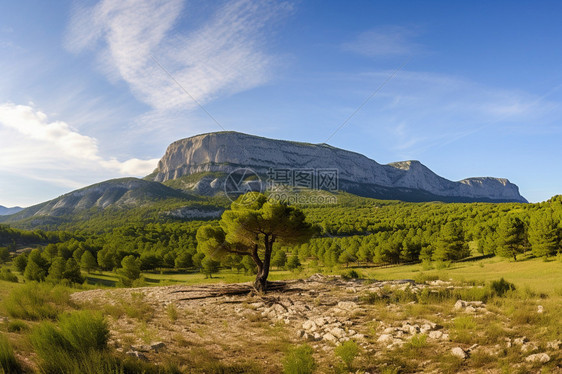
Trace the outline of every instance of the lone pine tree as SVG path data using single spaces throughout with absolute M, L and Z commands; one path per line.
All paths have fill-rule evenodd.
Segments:
M 253 196 L 250 200 L 247 195 L 243 195 L 231 205 L 231 209 L 224 212 L 218 226 L 207 225 L 200 228 L 197 233 L 198 249 L 209 257 L 220 258 L 228 254 L 237 254 L 251 257 L 257 268 L 257 273 L 254 285 L 255 289 L 262 292 L 267 291 L 267 280 L 270 268 L 273 243 L 278 243 L 287 245 L 304 243 L 310 239 L 314 231 L 313 227 L 305 221 L 305 216 L 301 210 L 281 202 L 270 200 L 262 194 L 250 192 Z

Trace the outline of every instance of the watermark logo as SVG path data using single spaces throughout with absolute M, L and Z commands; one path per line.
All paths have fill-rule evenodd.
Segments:
M 224 185 L 224 190 L 227 197 L 233 202 L 237 200 L 241 195 L 245 195 L 244 200 L 240 203 L 245 204 L 249 204 L 255 200 L 259 194 L 263 192 L 263 184 L 261 179 L 255 171 L 249 168 L 239 168 L 232 171 L 225 180 Z
M 230 172 L 225 181 L 224 188 L 227 198 L 240 204 L 252 204 L 260 193 L 267 191 L 270 199 L 294 205 L 314 205 L 337 204 L 337 197 L 329 192 L 338 192 L 338 169 L 286 168 L 270 168 L 267 173 L 267 179 L 264 184 L 256 172 L 249 168 L 240 168 Z M 236 200 L 244 194 L 244 201 Z

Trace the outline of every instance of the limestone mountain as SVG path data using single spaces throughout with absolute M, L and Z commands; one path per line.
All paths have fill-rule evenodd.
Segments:
M 451 181 L 439 176 L 418 161 L 403 161 L 383 165 L 358 153 L 341 149 L 325 144 L 314 144 L 270 139 L 236 132 L 216 132 L 199 135 L 176 141 L 169 146 L 154 172 L 144 179 L 160 182 L 173 187 L 196 192 L 200 194 L 212 195 L 222 192 L 225 179 L 231 172 L 239 168 L 249 168 L 256 172 L 264 183 L 270 169 L 311 169 L 315 170 L 328 169 L 338 170 L 338 189 L 361 196 L 383 199 L 395 199 L 407 201 L 481 202 L 528 202 L 519 193 L 518 187 L 505 178 L 480 177 Z

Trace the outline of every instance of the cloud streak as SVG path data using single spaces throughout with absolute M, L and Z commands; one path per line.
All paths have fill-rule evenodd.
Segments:
M 417 36 L 417 32 L 413 29 L 397 26 L 389 26 L 366 31 L 359 34 L 354 40 L 345 43 L 341 46 L 343 50 L 352 52 L 371 57 L 387 57 L 406 56 L 418 53 L 423 50 L 422 46 L 410 40 Z
M 152 56 L 158 59 L 183 87 L 201 103 L 206 103 L 222 95 L 229 95 L 261 85 L 270 79 L 270 71 L 274 65 L 273 58 L 262 51 L 264 44 L 263 35 L 268 25 L 291 12 L 290 4 L 281 2 L 240 0 L 227 3 L 215 12 L 203 25 L 179 34 L 173 31 L 183 14 L 189 14 L 190 9 L 180 0 L 153 1 L 149 0 L 133 1 L 102 0 L 93 7 L 75 9 L 69 27 L 66 45 L 71 52 L 79 53 L 89 49 L 94 51 L 109 79 L 120 79 L 126 82 L 135 97 L 158 111 L 170 111 L 180 109 L 194 109 L 195 103 L 152 61 Z
M 48 180 L 55 184 L 74 188 L 83 185 L 88 176 L 145 175 L 151 172 L 156 166 L 158 160 L 141 160 L 134 158 L 124 161 L 119 161 L 114 158 L 107 159 L 100 156 L 97 142 L 95 138 L 81 134 L 64 121 L 50 121 L 47 115 L 31 106 L 6 103 L 0 105 L 0 170 L 7 172 L 31 176 L 38 180 Z

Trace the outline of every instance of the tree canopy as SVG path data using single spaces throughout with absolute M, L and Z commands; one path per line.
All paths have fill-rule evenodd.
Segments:
M 203 226 L 198 230 L 197 235 L 198 248 L 208 256 L 219 259 L 228 254 L 237 254 L 251 257 L 257 267 L 257 273 L 254 287 L 259 291 L 266 291 L 273 247 L 275 243 L 287 245 L 304 243 L 310 239 L 314 232 L 313 226 L 307 222 L 304 214 L 301 210 L 284 203 L 268 199 L 264 194 L 251 193 L 256 195 L 250 199 L 244 195 L 231 204 L 231 209 L 224 212 L 218 226 L 209 225 Z

